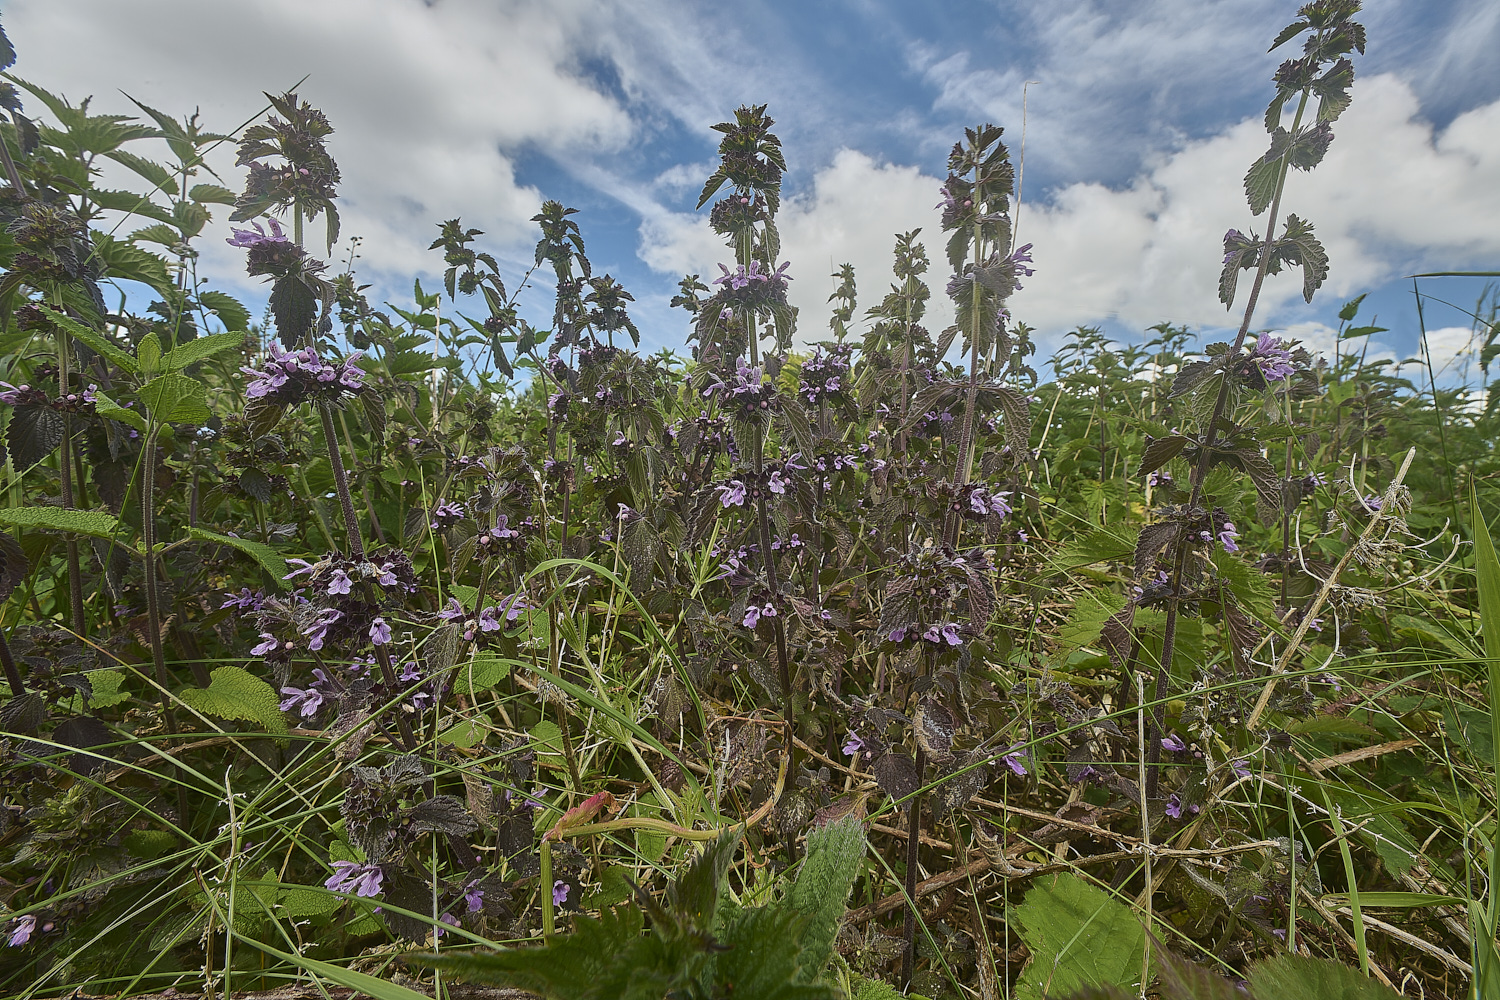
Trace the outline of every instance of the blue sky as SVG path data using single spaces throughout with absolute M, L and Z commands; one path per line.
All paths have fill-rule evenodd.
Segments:
M 10 0 L 2 14 L 20 56 L 16 73 L 75 99 L 94 93 L 97 109 L 129 110 L 120 89 L 173 114 L 200 107 L 208 124 L 227 130 L 258 111 L 261 90 L 279 90 L 310 74 L 300 93 L 328 112 L 338 130 L 330 145 L 344 172 L 345 233 L 364 237 L 359 268 L 381 298 L 405 305 L 413 275 L 435 282 L 441 261 L 426 249 L 440 220 L 460 214 L 518 276 L 536 236 L 528 220 L 544 197 L 576 206 L 596 269 L 614 274 L 637 296 L 636 318 L 650 347 L 682 345 L 686 322 L 666 305 L 683 271 L 711 272 L 724 255 L 693 203 L 713 160 L 717 123 L 742 102 L 769 103 L 790 162 L 782 227 L 804 339 L 822 335 L 833 267 L 850 260 L 858 270 L 862 307 L 875 303 L 887 284 L 893 233 L 918 227 L 937 237 L 936 205 L 947 150 L 966 124 L 996 121 L 1019 156 L 1023 86 L 1028 88 L 1021 240 L 1035 242 L 1038 273 L 1014 299 L 1013 308 L 1052 347 L 1077 323 L 1100 323 L 1123 339 L 1165 319 L 1211 334 L 1231 320 L 1214 298 L 1220 239 L 1226 228 L 1263 229 L 1244 207 L 1239 178 L 1267 141 L 1259 123 L 1281 53 L 1265 49 L 1298 5 L 1282 0 L 1059 0 L 1046 4 L 967 0 L 940 5 L 882 0 L 735 3 L 445 0 L 246 0 L 232 4 L 172 0 Z M 1287 207 L 1313 220 L 1332 255 L 1332 276 L 1311 307 L 1303 305 L 1293 277 L 1271 283 L 1258 322 L 1325 344 L 1342 301 L 1367 291 L 1366 310 L 1391 329 L 1372 348 L 1405 358 L 1416 350 L 1416 313 L 1407 274 L 1420 270 L 1500 269 L 1500 4 L 1482 0 L 1420 1 L 1368 3 L 1369 51 L 1328 159 L 1313 174 L 1292 177 Z M 244 278 L 221 221 L 202 248 L 201 273 L 256 302 L 265 291 Z M 1433 302 L 1426 319 L 1440 363 L 1460 353 L 1469 325 L 1460 311 Z M 1424 291 L 1470 307 L 1484 282 L 1454 279 L 1424 283 Z M 232 187 L 241 180 L 228 149 L 214 163 Z M 526 299 L 539 319 L 551 312 L 541 284 Z M 935 239 L 933 287 L 944 282 Z

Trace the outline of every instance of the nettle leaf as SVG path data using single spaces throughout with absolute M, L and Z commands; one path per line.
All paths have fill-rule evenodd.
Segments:
M 104 393 L 96 391 L 95 411 L 96 415 L 124 423 L 144 433 L 148 428 L 146 422 L 139 412 L 133 409 L 125 408 Z
M 1352 62 L 1346 58 L 1341 58 L 1320 77 L 1315 80 L 1310 88 L 1313 95 L 1319 99 L 1317 118 L 1320 123 L 1334 122 L 1350 105 L 1351 98 L 1348 92 L 1354 81 L 1354 70 Z
M 1329 258 L 1321 242 L 1313 235 L 1313 225 L 1293 214 L 1288 216 L 1283 236 L 1276 241 L 1272 256 L 1278 261 L 1293 266 L 1301 266 L 1304 272 L 1303 291 L 1305 301 L 1310 301 L 1329 273 Z
M 63 312 L 44 305 L 43 308 L 51 321 L 94 351 L 128 372 L 135 373 L 140 370 L 135 357 L 96 331 L 77 322 Z
M 167 261 L 127 240 L 117 240 L 104 233 L 93 233 L 94 255 L 102 266 L 102 277 L 140 281 L 162 295 L 170 294 L 173 289 L 173 283 L 169 275 Z
M 810 831 L 807 838 L 807 855 L 786 900 L 787 906 L 809 918 L 800 936 L 803 964 L 798 980 L 809 983 L 819 975 L 829 959 L 848 896 L 867 850 L 867 839 L 860 818 L 851 815 Z
M 170 373 L 182 370 L 190 365 L 226 351 L 232 350 L 243 346 L 245 338 L 244 332 L 234 331 L 199 337 L 175 348 L 163 355 L 160 362 L 163 371 Z
M 191 539 L 229 546 L 254 558 L 279 586 L 286 586 L 282 579 L 286 570 L 286 560 L 270 545 L 241 538 L 223 535 L 196 527 L 191 527 L 187 530 Z
M 280 340 L 285 346 L 298 343 L 314 323 L 317 313 L 317 297 L 300 277 L 294 274 L 278 279 L 275 283 L 268 301 Z
M 1180 454 L 1189 442 L 1187 437 L 1179 435 L 1172 435 L 1160 438 L 1148 437 L 1137 476 L 1143 479 L 1152 472 L 1158 470 Z
M 109 539 L 114 536 L 118 522 L 114 515 L 96 511 L 69 510 L 59 507 L 23 507 L 19 508 L 0 509 L 0 524 L 12 527 L 55 530 Z
M 235 192 L 219 185 L 200 183 L 192 187 L 189 192 L 189 199 L 199 204 L 220 204 L 230 206 L 234 205 L 238 197 Z
M 1137 578 L 1145 575 L 1154 563 L 1157 557 L 1175 538 L 1179 529 L 1179 524 L 1173 520 L 1145 525 L 1141 530 L 1136 545 L 1134 557 L 1134 573 Z
M 685 927 L 697 932 L 707 932 L 712 926 L 723 878 L 738 848 L 744 829 L 736 828 L 724 832 L 695 859 L 683 875 L 670 884 L 667 891 L 668 909 Z
M 17 406 L 13 411 L 6 435 L 6 444 L 16 469 L 22 472 L 44 460 L 58 448 L 64 438 L 64 420 L 62 414 L 46 405 Z
M 1277 127 L 1272 133 L 1271 145 L 1267 152 L 1251 166 L 1244 179 L 1244 189 L 1252 214 L 1257 216 L 1265 212 L 1274 198 L 1276 189 L 1281 177 L 1283 156 L 1290 144 L 1291 135 L 1285 128 Z
M 1256 964 L 1250 971 L 1249 982 L 1255 1000 L 1326 1000 L 1337 997 L 1341 1000 L 1398 1000 L 1399 994 L 1356 969 L 1331 960 L 1291 955 L 1282 955 Z
M 807 933 L 807 916 L 795 909 L 784 907 L 764 907 L 740 911 L 719 933 L 719 944 L 725 949 L 714 956 L 711 979 L 715 988 L 710 995 L 754 998 L 758 1000 L 836 1000 L 844 994 L 833 984 L 813 982 L 820 968 L 811 965 L 794 942 Z
M 202 423 L 212 417 L 206 402 L 206 387 L 195 379 L 176 373 L 167 373 L 151 380 L 138 390 L 138 395 L 156 422 Z
M 1183 365 L 1174 378 L 1169 395 L 1173 399 L 1182 397 L 1196 390 L 1222 366 L 1220 361 L 1196 361 Z
M 1133 990 L 1140 980 L 1146 932 L 1132 910 L 1102 890 L 1068 872 L 1031 889 L 1016 913 L 1024 940 L 1033 955 L 1021 975 L 1015 994 L 1019 1000 L 1041 1000 L 1045 997 L 1066 996 L 1085 987 L 1118 987 Z
M 279 698 L 271 685 L 238 666 L 223 666 L 211 671 L 209 688 L 186 688 L 178 695 L 185 704 L 203 714 L 229 720 L 244 720 L 258 723 L 273 735 L 286 735 L 287 724 L 279 708 Z
M 902 752 L 892 751 L 883 755 L 873 763 L 872 772 L 881 789 L 893 800 L 899 801 L 915 793 L 922 786 L 921 775 L 917 772 L 914 759 Z
M 219 291 L 204 291 L 197 296 L 200 305 L 219 318 L 228 331 L 243 331 L 248 329 L 250 321 L 250 312 L 236 298 Z
M 1322 121 L 1300 128 L 1290 144 L 1286 154 L 1289 165 L 1297 169 L 1305 171 L 1310 170 L 1322 160 L 1333 138 L 1333 133 L 1328 122 Z
M 471 833 L 478 829 L 478 824 L 468 812 L 464 803 L 453 795 L 437 795 L 405 810 L 405 815 L 415 830 L 448 834 L 464 834 Z

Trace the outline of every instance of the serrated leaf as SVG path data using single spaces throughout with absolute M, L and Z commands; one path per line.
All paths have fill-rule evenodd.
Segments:
M 1283 236 L 1276 241 L 1273 256 L 1281 262 L 1304 268 L 1303 292 L 1305 301 L 1310 301 L 1329 273 L 1329 259 L 1321 242 L 1313 235 L 1313 225 L 1291 213 L 1287 218 Z
M 468 812 L 463 802 L 452 795 L 438 795 L 420 802 L 403 812 L 415 830 L 448 834 L 468 834 L 478 829 L 478 824 Z
M 220 353 L 242 347 L 245 339 L 244 332 L 232 331 L 199 337 L 176 347 L 162 356 L 160 362 L 162 371 L 169 373 L 179 371 L 191 365 Z
M 1131 909 L 1076 875 L 1066 873 L 1032 888 L 1016 913 L 1023 939 L 1033 955 L 1021 975 L 1015 994 L 1019 1000 L 1041 1000 L 1045 996 L 1065 996 L 1084 987 L 1117 987 L 1129 989 L 1139 984 L 1145 941 L 1145 930 Z
M 916 769 L 914 760 L 907 754 L 897 751 L 891 751 L 878 758 L 872 766 L 872 772 L 881 789 L 893 800 L 902 800 L 915 793 L 922 786 L 921 777 Z
M 91 709 L 101 709 L 115 706 L 129 700 L 130 694 L 120 691 L 126 678 L 123 670 L 111 669 L 89 670 L 86 675 L 91 688 L 86 698 L 87 706 Z
M 738 849 L 743 833 L 742 827 L 724 831 L 715 841 L 710 843 L 681 876 L 670 884 L 667 893 L 668 907 L 672 914 L 684 927 L 705 934 L 712 926 L 723 878 Z
M 59 507 L 23 507 L 19 508 L 0 509 L 0 524 L 12 527 L 55 530 L 108 539 L 113 537 L 117 527 L 116 516 L 104 512 L 69 510 Z
M 810 831 L 807 838 L 807 855 L 787 896 L 787 905 L 808 918 L 799 938 L 803 964 L 798 980 L 805 983 L 813 981 L 827 965 L 845 908 L 845 904 L 866 853 L 868 845 L 862 821 L 853 814 Z
M 209 688 L 186 688 L 178 695 L 183 702 L 200 713 L 228 720 L 244 720 L 258 723 L 273 735 L 286 735 L 287 724 L 279 708 L 279 699 L 273 688 L 269 684 L 237 666 L 223 666 L 211 671 Z
M 1187 437 L 1179 435 L 1171 435 L 1160 438 L 1148 438 L 1137 473 L 1138 477 L 1143 479 L 1152 472 L 1158 470 L 1180 454 L 1189 442 Z
M 18 471 L 25 471 L 50 456 L 59 446 L 64 438 L 65 422 L 61 413 L 46 405 L 26 405 L 14 407 L 6 433 L 6 444 L 15 467 Z
M 1373 1000 L 1398 1000 L 1399 994 L 1356 969 L 1331 960 L 1291 955 L 1282 955 L 1257 963 L 1251 969 L 1248 978 L 1255 1000 Z
M 139 281 L 161 294 L 168 295 L 173 291 L 173 285 L 166 260 L 127 240 L 116 240 L 105 233 L 91 233 L 94 249 L 94 255 L 102 267 L 101 277 Z
M 286 560 L 273 548 L 266 544 L 245 539 L 223 535 L 196 527 L 189 527 L 188 536 L 194 540 L 226 545 L 250 556 L 259 563 L 279 586 L 284 586 L 282 579 L 286 571 Z
M 478 653 L 473 660 L 463 668 L 454 689 L 471 698 L 478 693 L 492 688 L 508 677 L 511 671 L 510 661 Z
M 244 331 L 249 329 L 250 317 L 249 310 L 235 298 L 223 292 L 217 291 L 204 291 L 197 296 L 200 305 L 218 317 L 228 331 Z
M 175 186 L 173 174 L 164 166 L 133 153 L 124 150 L 116 149 L 103 154 L 108 158 L 126 167 L 153 184 L 157 189 L 170 190 Z
M 192 187 L 189 192 L 189 198 L 194 202 L 201 204 L 220 204 L 233 206 L 238 197 L 235 192 L 219 185 L 200 183 Z
M 44 305 L 42 308 L 46 311 L 50 320 L 91 349 L 128 372 L 137 373 L 140 369 L 136 358 L 96 331 L 79 323 L 60 311 Z
M 212 417 L 206 403 L 206 388 L 201 382 L 179 373 L 167 373 L 153 379 L 140 388 L 138 396 L 157 423 L 179 422 L 184 423 L 200 423 Z

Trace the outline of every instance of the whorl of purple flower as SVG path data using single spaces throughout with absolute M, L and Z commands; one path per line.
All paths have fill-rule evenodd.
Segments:
M 1174 752 L 1181 752 L 1187 749 L 1186 743 L 1178 736 L 1174 734 L 1161 739 L 1161 744 L 1163 748 Z
M 790 263 L 785 261 L 776 271 L 762 271 L 760 261 L 753 260 L 747 265 L 738 265 L 733 272 L 722 263 L 718 264 L 723 274 L 712 282 L 716 285 L 727 285 L 733 292 L 749 288 L 756 283 L 766 283 L 773 288 L 779 287 L 784 289 L 786 283 L 793 279 L 785 273 Z
M 1021 276 L 1031 277 L 1036 271 L 1027 265 L 1034 263 L 1033 258 L 1030 252 L 1034 244 L 1028 243 L 1016 249 L 1005 259 L 1005 263 L 1014 269 L 1014 273 Z M 1022 286 L 1017 281 L 1014 287 L 1019 290 Z
M 1169 473 L 1162 471 L 1149 473 L 1147 481 L 1149 486 L 1156 487 L 1168 487 L 1174 484 L 1174 479 Z
M 465 513 L 462 507 L 450 501 L 440 501 L 433 509 L 431 517 L 432 526 L 434 530 L 443 530 L 456 524 L 464 518 Z
M 743 626 L 747 628 L 754 628 L 761 618 L 773 618 L 777 616 L 778 612 L 773 604 L 768 603 L 762 606 L 749 605 L 742 621 Z
M 1262 375 L 1268 383 L 1283 381 L 1296 370 L 1291 362 L 1291 350 L 1284 342 L 1268 333 L 1261 333 L 1249 357 L 1258 364 Z
M 258 222 L 252 222 L 253 230 L 231 227 L 233 236 L 226 241 L 229 245 L 242 248 L 252 248 L 264 243 L 288 243 L 289 239 L 276 219 L 267 217 L 267 223 L 272 231 L 268 235 Z
M 990 493 L 988 489 L 981 487 L 975 487 L 969 495 L 969 505 L 971 513 L 980 516 L 994 515 L 1003 518 L 1013 513 L 1013 509 L 1008 503 L 1006 499 L 1011 495 L 1010 491 Z
M 941 625 L 935 624 L 929 627 L 922 635 L 923 640 L 940 645 L 945 642 L 951 646 L 957 646 L 962 644 L 962 640 L 959 634 L 959 627 L 957 623 L 950 622 Z
M 378 864 L 358 863 L 350 861 L 333 861 L 334 874 L 325 881 L 325 887 L 331 891 L 351 893 L 364 897 L 373 897 L 380 894 L 383 881 L 383 871 Z
M 735 479 L 717 487 L 720 493 L 720 501 L 722 506 L 726 508 L 733 506 L 743 506 L 746 498 L 746 488 L 743 481 Z
M 294 406 L 310 399 L 337 402 L 347 395 L 354 395 L 365 391 L 364 374 L 357 363 L 363 352 L 356 352 L 345 359 L 335 362 L 326 361 L 309 347 L 287 353 L 274 341 L 269 348 L 269 355 L 260 368 L 242 366 L 240 371 L 252 379 L 246 387 L 246 396 L 251 399 L 264 399 L 287 406 Z
M 343 616 L 342 612 L 336 608 L 324 607 L 318 613 L 318 618 L 307 628 L 303 630 L 303 634 L 309 637 L 309 650 L 316 651 L 323 649 L 328 631 L 332 625 L 339 621 Z
M 325 702 L 325 696 L 316 685 L 305 689 L 288 686 L 280 687 L 280 693 L 285 696 L 279 704 L 279 709 L 284 712 L 298 710 L 302 718 L 313 718 Z M 321 669 L 315 669 L 314 674 L 322 674 Z
M 239 594 L 225 593 L 226 600 L 220 605 L 221 609 L 234 607 L 242 610 L 256 612 L 260 610 L 265 598 L 264 591 L 258 590 L 253 593 L 246 587 L 241 589 Z
M 898 626 L 890 631 L 887 637 L 890 642 L 901 643 L 905 641 L 908 630 L 907 626 Z
M 846 739 L 842 747 L 842 753 L 846 756 L 853 756 L 859 753 L 864 747 L 864 743 L 862 739 L 851 730 L 846 733 Z
M 8 933 L 7 946 L 12 947 L 21 947 L 28 943 L 35 929 L 37 921 L 35 915 L 27 914 L 13 919 Z

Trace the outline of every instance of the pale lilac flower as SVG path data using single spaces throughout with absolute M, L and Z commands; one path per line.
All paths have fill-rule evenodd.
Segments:
M 771 470 L 767 484 L 768 488 L 773 494 L 783 495 L 786 493 L 787 481 L 782 479 L 780 470 Z
M 279 710 L 286 711 L 299 710 L 299 714 L 304 718 L 310 718 L 317 714 L 325 699 L 323 693 L 315 687 L 300 689 L 289 686 L 285 686 L 280 689 L 280 693 L 286 697 L 279 703 Z
M 1239 536 L 1234 524 L 1226 521 L 1218 533 L 1218 539 L 1226 551 L 1231 552 L 1239 551 L 1239 547 L 1236 543 Z
M 730 506 L 743 506 L 745 501 L 746 493 L 745 483 L 737 479 L 716 488 L 721 492 L 720 500 L 722 506 L 726 508 Z
M 961 645 L 962 640 L 958 632 L 958 624 L 949 622 L 941 625 L 935 624 L 931 626 L 923 633 L 922 638 L 926 641 L 936 644 L 946 643 L 951 646 Z
M 552 897 L 554 906 L 560 906 L 565 903 L 568 897 L 570 888 L 567 882 L 559 880 L 554 883 L 552 890 Z
M 1291 362 L 1291 352 L 1284 342 L 1268 333 L 1261 333 L 1249 357 L 1258 364 L 1262 374 L 1267 382 L 1277 382 L 1285 380 L 1295 369 Z
M 391 642 L 391 628 L 383 617 L 376 617 L 373 621 L 369 631 L 370 639 L 374 645 L 383 645 Z
M 35 916 L 28 914 L 12 919 L 7 942 L 8 947 L 20 947 L 26 945 L 29 941 L 37 923 Z
M 443 610 L 437 613 L 437 617 L 444 620 L 462 619 L 465 615 L 465 610 L 457 598 L 450 597 L 447 604 Z
M 1244 778 L 1249 777 L 1251 773 L 1245 761 L 1241 760 L 1234 760 L 1229 762 L 1231 772 L 1238 778 Z
M 264 641 L 251 649 L 251 655 L 260 656 L 268 655 L 278 647 L 279 643 L 279 639 L 275 636 L 269 633 L 261 632 L 260 636 Z
M 1187 748 L 1186 743 L 1178 736 L 1174 734 L 1161 739 L 1161 744 L 1163 748 L 1173 752 L 1184 752 Z
M 331 891 L 350 893 L 364 897 L 373 897 L 380 894 L 383 880 L 383 871 L 379 865 L 366 863 L 362 864 L 350 861 L 336 861 L 332 863 L 336 872 L 325 881 L 325 887 Z
M 484 892 L 480 879 L 475 879 L 464 885 L 463 896 L 469 913 L 479 912 L 483 905 Z
M 1165 812 L 1167 816 L 1173 819 L 1180 819 L 1182 814 L 1181 802 L 1179 794 L 1173 793 L 1168 798 L 1165 807 Z
M 225 241 L 230 245 L 242 248 L 249 248 L 265 243 L 284 243 L 290 242 L 278 221 L 268 217 L 267 222 L 271 231 L 270 235 L 258 222 L 252 222 L 253 230 L 231 227 L 233 236 Z
M 326 592 L 330 595 L 346 595 L 350 593 L 352 581 L 343 568 L 335 569 Z
M 1024 742 L 1014 743 L 1001 758 L 1001 762 L 1010 768 L 1016 776 L 1025 776 L 1029 773 L 1022 761 L 1031 755 L 1023 749 Z
M 891 642 L 900 643 L 905 641 L 906 635 L 908 630 L 906 626 L 900 626 L 891 630 L 887 637 Z
M 1383 501 L 1383 497 L 1379 494 L 1371 494 L 1362 498 L 1362 503 L 1369 512 L 1374 513 L 1378 512 L 1382 509 Z
M 864 743 L 860 737 L 851 730 L 846 733 L 846 740 L 842 747 L 842 753 L 847 756 L 853 756 L 859 753 L 864 747 Z

